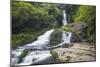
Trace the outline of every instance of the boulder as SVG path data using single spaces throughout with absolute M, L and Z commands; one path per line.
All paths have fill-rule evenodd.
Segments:
M 55 59 L 55 60 L 59 60 L 61 64 L 62 63 L 66 63 L 65 62 L 67 63 L 72 62 L 79 62 L 84 61 L 82 62 L 87 61 L 95 61 L 96 59 L 96 54 L 94 53 L 96 53 L 95 49 L 96 51 L 95 46 L 96 45 L 92 45 L 89 43 L 73 43 L 73 46 L 68 48 L 64 47 L 60 48 L 57 48 L 50 51 L 52 51 L 51 55 L 52 54 Z M 91 50 L 91 48 L 92 48 L 92 49 Z

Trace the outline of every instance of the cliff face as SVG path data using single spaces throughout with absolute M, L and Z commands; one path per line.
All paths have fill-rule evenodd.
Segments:
M 96 56 L 95 52 L 96 54 L 95 49 L 95 45 L 94 44 L 86 43 L 74 43 L 73 46 L 71 46 L 67 48 L 66 47 L 62 48 L 57 48 L 52 50 L 52 53 L 56 53 L 57 55 L 54 57 L 59 60 L 56 61 L 60 60 L 59 61 L 60 63 L 67 62 L 75 62 L 88 61 L 95 61 L 96 60 Z

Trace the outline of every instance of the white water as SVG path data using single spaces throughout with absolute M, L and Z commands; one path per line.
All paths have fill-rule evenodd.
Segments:
M 44 35 L 39 36 L 37 40 L 30 44 L 26 45 L 27 46 L 34 46 L 40 48 L 38 47 L 42 48 L 47 46 L 49 42 L 51 33 L 55 30 L 53 29 L 51 30 L 50 30 L 43 34 Z
M 50 41 L 50 36 L 54 30 L 54 29 L 47 31 L 42 35 L 37 38 L 37 40 L 29 44 L 24 45 L 26 46 L 20 46 L 22 47 L 19 46 L 16 50 L 12 50 L 12 57 L 13 55 L 12 60 L 12 65 L 26 65 L 37 64 L 41 64 L 52 63 L 52 55 L 51 55 L 49 50 L 42 50 L 46 48 L 47 48 Z M 63 31 L 62 36 L 62 42 L 59 44 L 55 46 L 52 47 L 62 46 L 64 43 L 70 43 L 72 33 L 71 32 L 67 32 Z M 27 47 L 32 48 L 43 49 L 40 51 L 41 50 L 37 50 L 29 51 L 26 57 L 22 58 L 22 62 L 20 63 L 18 63 L 20 55 L 21 55 L 26 48 L 29 48 Z M 63 25 L 67 25 L 68 23 L 66 17 L 66 12 L 67 11 L 63 10 Z
M 24 58 L 22 63 L 20 64 L 22 65 L 26 65 L 38 63 L 41 61 L 45 60 L 47 58 L 51 57 L 50 51 L 46 50 L 48 51 L 33 51 L 31 52 Z M 43 34 L 44 35 L 39 36 L 37 40 L 30 44 L 26 45 L 27 46 L 34 46 L 38 48 L 42 48 L 40 49 L 46 48 L 46 47 L 48 44 L 50 40 L 50 36 L 51 34 L 54 30 L 55 29 L 51 30 L 50 30 Z M 33 60 L 34 60 L 34 61 L 33 62 Z
M 24 65 L 37 64 L 41 64 L 48 63 L 52 63 L 52 55 L 51 55 L 49 50 L 44 50 L 46 51 L 33 51 L 28 54 L 23 60 L 23 62 L 18 65 Z
M 19 57 L 25 49 L 25 48 L 30 47 L 34 47 L 42 49 L 47 47 L 45 46 L 49 45 L 48 44 L 50 40 L 50 37 L 51 33 L 55 30 L 54 29 L 47 31 L 47 32 L 40 36 L 39 36 L 37 40 L 32 43 L 26 45 L 22 47 L 17 48 L 16 50 L 12 50 L 12 54 L 13 56 L 12 61 L 12 65 L 13 65 L 17 64 L 18 65 L 17 63 L 19 59 Z M 51 57 L 50 51 L 33 51 L 29 53 L 28 54 L 25 58 L 24 58 L 22 63 L 19 64 L 22 65 L 20 64 L 25 65 L 33 64 L 37 62 L 40 62 L 42 59 L 42 61 L 46 59 L 48 56 L 48 58 Z M 35 59 L 35 61 L 32 60 Z
M 66 14 L 66 10 L 64 8 L 63 11 L 63 21 L 62 19 L 63 25 L 67 25 L 68 23 L 66 18 L 67 18 Z
M 63 31 L 62 36 L 62 41 L 66 43 L 70 43 L 72 33 L 71 32 L 67 32 Z
M 12 65 L 16 64 L 19 60 L 19 57 L 25 49 L 24 47 L 19 47 L 15 50 L 12 50 L 12 58 L 11 63 Z
M 67 32 L 63 31 L 62 36 L 62 42 L 66 43 L 70 43 L 72 33 L 71 32 Z M 67 10 L 63 9 L 63 25 L 67 25 L 68 23 L 68 22 L 66 18 L 67 18 L 66 14 L 67 16 L 66 11 Z
M 55 48 L 61 46 L 62 46 L 66 43 L 70 43 L 72 34 L 71 32 L 67 32 L 63 31 L 62 36 L 62 42 L 59 44 L 55 46 L 49 47 L 47 48 Z M 66 11 L 67 10 L 63 9 L 63 22 L 62 20 L 63 24 L 63 25 L 67 25 L 68 23 L 66 18 L 67 16 L 66 15 Z

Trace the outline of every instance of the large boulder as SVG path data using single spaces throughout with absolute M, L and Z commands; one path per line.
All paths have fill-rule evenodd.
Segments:
M 62 35 L 62 31 L 60 30 L 55 30 L 51 35 L 50 42 L 50 46 L 54 46 L 57 45 L 61 43 Z

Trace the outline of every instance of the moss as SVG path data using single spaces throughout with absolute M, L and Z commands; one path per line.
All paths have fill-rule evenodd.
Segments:
M 62 28 L 61 29 L 68 32 L 80 33 L 80 30 L 77 30 L 74 26 L 74 24 L 71 24 L 67 25 L 62 26 Z
M 29 51 L 24 51 L 21 55 L 22 58 L 26 56 L 28 52 Z
M 59 61 L 58 56 L 56 51 L 52 50 L 49 52 L 52 54 L 54 61 L 53 59 L 53 63 L 59 63 Z
M 65 56 L 59 57 L 56 51 L 55 50 L 51 50 L 50 52 L 52 55 L 54 59 L 53 63 L 62 63 L 69 62 L 71 58 L 72 57 L 68 56 L 63 57 Z
M 22 62 L 22 60 L 26 55 L 27 57 L 28 51 L 24 51 L 20 56 L 20 58 L 18 62 L 18 63 Z
M 61 43 L 62 33 L 60 30 L 55 30 L 51 35 L 50 42 L 50 46 L 56 45 L 60 43 Z

